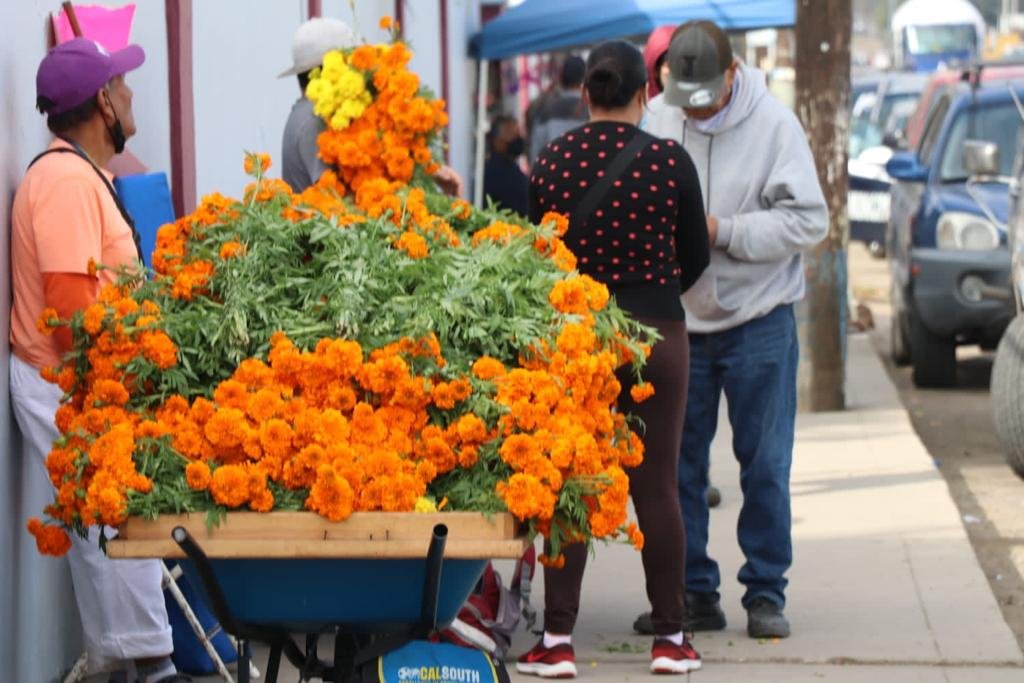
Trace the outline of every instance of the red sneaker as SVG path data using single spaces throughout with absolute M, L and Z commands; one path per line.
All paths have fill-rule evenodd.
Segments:
M 516 669 L 519 673 L 538 676 L 544 678 L 575 678 L 577 674 L 574 651 L 571 644 L 560 644 L 550 648 L 545 647 L 542 638 L 530 651 L 522 655 L 517 662 Z
M 651 652 L 652 661 L 650 667 L 651 672 L 657 674 L 680 674 L 699 669 L 702 665 L 700 655 L 692 646 L 689 640 L 684 638 L 683 645 L 677 645 L 668 639 L 654 639 Z

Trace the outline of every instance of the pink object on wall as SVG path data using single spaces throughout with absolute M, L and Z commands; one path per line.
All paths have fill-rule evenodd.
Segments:
M 112 8 L 98 5 L 74 5 L 75 14 L 84 37 L 94 40 L 111 52 L 126 47 L 129 43 L 131 27 L 136 6 L 135 4 L 128 4 L 121 7 Z M 66 13 L 62 10 L 51 15 L 55 35 L 58 45 L 75 37 Z

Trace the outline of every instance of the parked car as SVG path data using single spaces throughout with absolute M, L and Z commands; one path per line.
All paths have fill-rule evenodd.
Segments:
M 929 117 L 917 151 L 895 153 L 886 166 L 893 180 L 886 244 L 892 278 L 891 299 L 893 315 L 891 353 L 894 362 L 913 365 L 913 382 L 920 387 L 946 387 L 956 385 L 956 345 L 975 344 L 993 350 L 1014 313 L 1010 300 L 1010 260 L 1005 233 L 1012 165 L 1021 142 L 1022 120 L 1017 104 L 1024 95 L 1024 83 L 957 83 L 943 91 Z
M 874 256 L 884 256 L 884 236 L 889 214 L 889 192 L 891 180 L 885 170 L 885 165 L 928 77 L 923 74 L 889 73 L 883 76 L 873 91 L 863 90 L 853 107 L 851 125 L 848 171 L 849 180 L 848 207 L 851 240 L 864 242 Z
M 907 149 L 916 149 L 923 133 L 926 120 L 938 95 L 950 85 L 959 81 L 984 83 L 994 81 L 1024 80 L 1024 63 L 1016 62 L 989 62 L 976 65 L 966 69 L 951 69 L 934 72 L 922 91 L 914 112 L 910 116 L 903 133 L 903 143 Z
M 1015 177 L 1010 189 L 1011 207 L 1007 229 L 1007 240 L 1011 261 L 1011 278 L 1015 316 L 1004 333 L 997 349 L 991 376 L 991 399 L 996 432 L 1002 444 L 1007 461 L 1017 474 L 1024 478 L 1024 199 L 1021 195 L 1022 182 L 1024 182 L 1024 154 L 1019 153 Z

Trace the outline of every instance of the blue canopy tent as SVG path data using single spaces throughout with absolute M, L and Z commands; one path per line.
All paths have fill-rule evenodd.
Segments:
M 526 0 L 486 24 L 471 41 L 470 54 L 479 59 L 477 147 L 474 197 L 478 206 L 482 204 L 483 144 L 487 126 L 486 120 L 487 62 L 491 60 L 567 48 L 620 37 L 644 35 L 661 25 L 682 23 L 694 19 L 711 19 L 727 30 L 734 30 L 792 26 L 795 22 L 795 0 Z

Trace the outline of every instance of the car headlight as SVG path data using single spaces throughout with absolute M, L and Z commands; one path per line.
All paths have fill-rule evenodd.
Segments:
M 996 249 L 1000 243 L 999 231 L 992 223 L 983 217 L 968 213 L 958 212 L 947 212 L 940 215 L 936 237 L 938 247 L 943 249 L 981 251 Z

